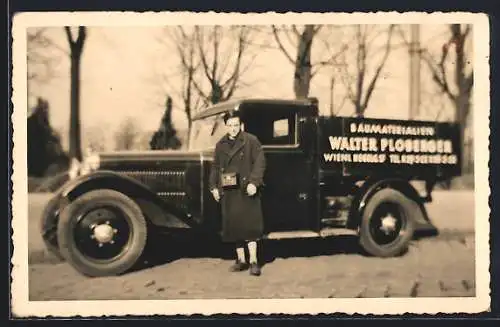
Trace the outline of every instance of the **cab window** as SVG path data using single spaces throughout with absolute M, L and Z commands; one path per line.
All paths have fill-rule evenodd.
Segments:
M 274 108 L 267 108 L 270 110 L 257 112 L 257 110 L 252 111 L 252 115 L 247 116 L 245 120 L 246 124 L 246 131 L 255 135 L 264 146 L 295 145 L 296 143 L 296 114 L 291 110 L 278 110 Z

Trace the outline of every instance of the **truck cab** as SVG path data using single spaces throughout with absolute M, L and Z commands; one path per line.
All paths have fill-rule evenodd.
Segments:
M 332 237 L 343 234 L 352 234 L 358 237 L 361 246 L 368 255 L 387 257 L 403 254 L 417 229 L 434 229 L 427 216 L 425 204 L 435 183 L 460 174 L 460 134 L 458 125 L 449 123 L 344 117 L 327 117 L 319 115 L 317 100 L 243 99 L 214 105 L 193 116 L 187 150 L 100 153 L 84 164 L 83 173 L 63 186 L 47 207 L 43 220 L 42 232 L 48 248 L 86 275 L 97 276 L 123 273 L 132 267 L 141 255 L 152 231 L 164 230 L 170 232 L 190 230 L 216 236 L 220 231 L 220 207 L 208 191 L 208 181 L 215 144 L 226 132 L 222 116 L 229 111 L 239 111 L 243 129 L 260 139 L 266 159 L 266 168 L 262 193 L 262 206 L 265 228 L 265 238 L 272 239 L 314 237 Z M 427 195 L 417 191 L 411 184 L 421 180 L 427 187 Z

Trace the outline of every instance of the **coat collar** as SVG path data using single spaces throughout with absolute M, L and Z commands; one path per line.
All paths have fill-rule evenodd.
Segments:
M 228 134 L 225 135 L 223 139 L 223 143 L 224 145 L 223 150 L 227 153 L 228 153 L 229 158 L 232 158 L 245 144 L 247 139 L 245 134 L 244 131 L 240 131 L 234 141 L 234 146 L 231 147 L 231 142 Z

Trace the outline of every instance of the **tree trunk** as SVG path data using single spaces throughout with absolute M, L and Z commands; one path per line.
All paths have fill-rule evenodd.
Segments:
M 69 154 L 70 158 L 75 158 L 79 161 L 83 160 L 82 159 L 81 143 L 80 122 L 80 70 L 81 48 L 80 51 L 76 51 L 71 53 L 71 100 L 70 123 L 70 139 Z
M 332 117 L 335 116 L 334 103 L 334 92 L 335 82 L 335 78 L 333 75 L 330 80 L 330 114 Z
M 311 64 L 311 51 L 312 43 L 314 35 L 314 25 L 306 25 L 303 32 L 300 36 L 297 53 L 297 57 L 295 63 L 294 86 L 294 91 L 296 98 L 307 98 L 309 94 L 310 82 L 312 77 Z
M 71 72 L 71 88 L 70 111 L 69 154 L 70 160 L 73 159 L 82 160 L 82 158 L 80 124 L 80 68 L 82 52 L 86 37 L 86 27 L 80 26 L 78 28 L 78 34 L 76 39 L 73 38 L 70 27 L 66 26 L 65 29 L 66 34 L 70 48 Z
M 470 107 L 470 102 L 469 95 L 464 93 L 458 95 L 455 102 L 456 112 L 456 120 L 460 126 L 460 136 L 462 148 L 462 154 L 461 158 L 462 162 L 461 166 L 462 170 L 462 173 L 467 173 L 468 171 L 470 157 L 472 154 L 471 148 L 468 147 L 468 142 L 465 138 L 465 132 L 467 125 L 468 114 Z
M 465 140 L 465 130 L 467 126 L 467 120 L 469 115 L 470 103 L 470 89 L 468 85 L 468 80 L 465 75 L 465 64 L 466 66 L 464 48 L 465 39 L 467 35 L 465 31 L 462 32 L 460 24 L 452 24 L 450 28 L 452 35 L 452 41 L 455 45 L 456 62 L 455 65 L 455 82 L 458 89 L 458 93 L 455 98 L 456 120 L 460 125 L 460 133 L 462 145 L 462 173 L 468 173 L 467 169 L 469 165 L 468 161 L 472 153 L 467 146 L 467 140 Z
M 212 104 L 216 104 L 222 101 L 223 99 L 223 91 L 220 85 L 215 81 L 212 83 L 211 98 L 210 100 Z

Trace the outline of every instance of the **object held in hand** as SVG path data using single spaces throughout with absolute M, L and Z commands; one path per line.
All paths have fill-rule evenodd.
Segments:
M 238 186 L 239 185 L 239 181 L 238 174 L 236 173 L 223 173 L 221 176 L 221 184 L 223 188 L 233 188 Z

